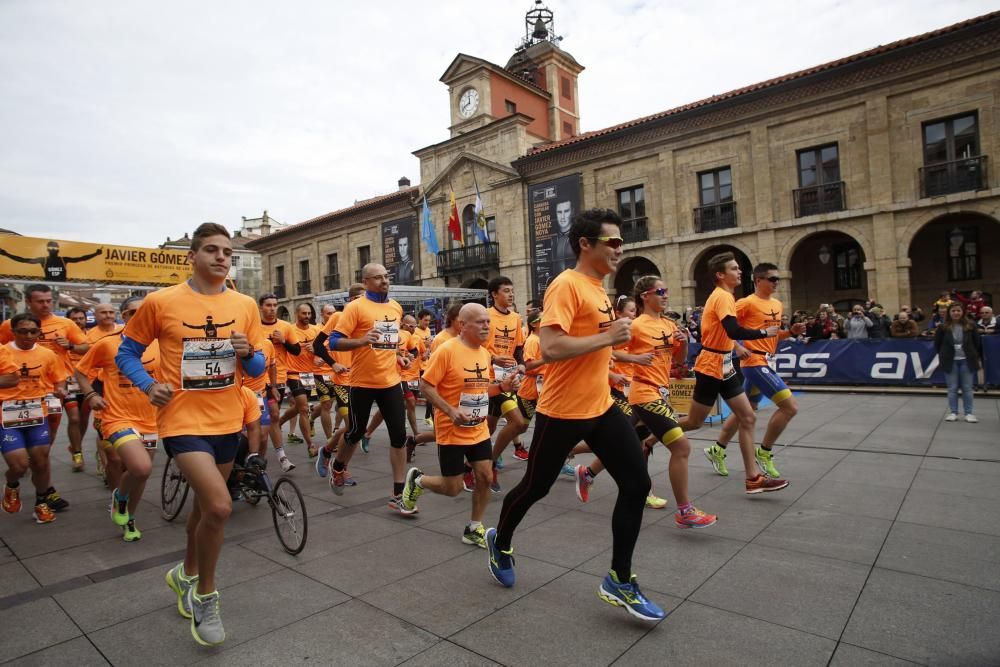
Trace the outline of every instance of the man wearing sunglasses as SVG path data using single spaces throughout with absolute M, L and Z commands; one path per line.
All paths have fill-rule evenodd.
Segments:
M 736 353 L 741 361 L 741 369 L 744 376 L 743 387 L 755 411 L 762 397 L 769 399 L 778 407 L 768 423 L 761 446 L 755 448 L 755 460 L 769 477 L 778 479 L 781 475 L 774 465 L 772 450 L 774 444 L 798 410 L 797 401 L 781 378 L 770 365 L 771 356 L 775 354 L 779 340 L 805 333 L 804 323 L 795 323 L 786 330 L 781 330 L 776 337 L 745 341 L 735 345 Z M 753 269 L 755 293 L 736 301 L 736 312 L 739 325 L 751 329 L 763 329 L 783 322 L 782 302 L 773 297 L 780 279 L 777 266 L 771 263 L 760 263 Z M 737 431 L 739 422 L 734 412 L 726 419 L 716 445 L 703 450 L 719 475 L 728 476 L 725 460 L 727 445 Z
M 771 318 L 775 322 L 761 329 L 749 329 L 740 325 L 733 290 L 741 284 L 742 272 L 732 252 L 716 254 L 708 260 L 708 268 L 717 285 L 706 302 L 702 322 L 702 347 L 694 366 L 696 381 L 689 414 L 680 424 L 685 432 L 700 429 L 719 396 L 727 402 L 737 420 L 740 445 L 746 473 L 745 489 L 747 494 L 778 491 L 788 486 L 788 481 L 771 478 L 759 471 L 755 456 L 755 414 L 734 366 L 732 356 L 736 340 L 747 341 L 776 338 L 780 330 L 780 312 Z M 709 457 L 715 467 L 716 462 Z
M 576 267 L 560 273 L 546 289 L 539 336 L 542 358 L 547 361 L 544 386 L 536 408 L 536 426 L 524 477 L 505 497 L 497 526 L 486 531 L 488 565 L 495 580 L 507 588 L 514 585 L 513 533 L 532 505 L 543 498 L 557 479 L 567 457 L 577 443 L 583 439 L 603 463 L 620 487 L 612 518 L 613 543 L 611 569 L 597 591 L 600 598 L 610 604 L 622 607 L 637 618 L 654 622 L 666 616 L 662 609 L 643 595 L 631 570 L 632 553 L 640 530 L 644 507 L 651 485 L 640 441 L 628 418 L 611 398 L 608 371 L 613 346 L 626 344 L 631 338 L 631 319 L 618 319 L 603 287 L 603 278 L 616 270 L 622 257 L 619 214 L 609 209 L 590 209 L 575 217 L 568 237 L 577 260 Z

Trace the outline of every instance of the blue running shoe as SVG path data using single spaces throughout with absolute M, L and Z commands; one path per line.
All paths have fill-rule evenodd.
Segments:
M 562 466 L 560 473 L 565 476 L 569 477 L 575 480 L 576 478 L 576 471 L 574 466 L 568 463 L 567 463 Z
M 496 469 L 501 470 L 503 470 L 505 466 L 502 456 L 498 456 L 496 459 L 495 464 Z
M 623 607 L 632 615 L 645 621 L 656 621 L 664 619 L 667 614 L 654 603 L 648 600 L 640 590 L 634 573 L 627 584 L 619 582 L 616 572 L 612 569 L 602 582 L 598 590 L 598 594 L 601 599 L 615 606 Z
M 496 581 L 505 587 L 512 587 L 515 582 L 513 549 L 506 551 L 501 551 L 496 545 L 496 538 L 497 532 L 495 528 L 489 528 L 486 532 L 486 543 L 488 554 L 488 563 L 491 574 Z
M 370 449 L 370 438 L 364 435 L 361 440 L 361 448 L 364 454 L 368 454 Z
M 323 448 L 320 448 L 319 454 L 316 458 L 315 467 L 317 474 L 322 478 L 326 478 L 328 474 L 331 457 Z

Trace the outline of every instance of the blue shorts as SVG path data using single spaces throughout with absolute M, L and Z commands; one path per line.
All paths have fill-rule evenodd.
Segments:
M 239 443 L 239 433 L 232 434 L 199 436 L 191 435 L 186 435 L 167 437 L 163 438 L 164 447 L 170 457 L 175 457 L 179 454 L 194 452 L 204 452 L 213 456 L 217 465 L 223 465 L 234 461 Z
M 50 445 L 50 432 L 47 420 L 43 424 L 21 428 L 4 428 L 0 425 L 0 452 L 6 454 L 15 450 Z
M 744 389 L 751 402 L 755 405 L 760 402 L 761 398 L 766 397 L 776 404 L 782 402 L 793 394 L 778 374 L 767 365 L 760 366 L 740 367 L 744 377 Z

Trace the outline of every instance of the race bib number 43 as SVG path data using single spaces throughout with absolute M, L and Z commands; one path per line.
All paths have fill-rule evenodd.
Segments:
M 181 365 L 182 390 L 211 390 L 224 388 L 234 384 L 236 365 L 236 354 L 229 339 L 209 338 L 183 339 L 183 349 Z
M 16 400 L 6 400 L 2 404 L 2 424 L 4 428 L 24 428 L 41 424 L 45 421 L 46 413 L 42 401 L 38 399 Z

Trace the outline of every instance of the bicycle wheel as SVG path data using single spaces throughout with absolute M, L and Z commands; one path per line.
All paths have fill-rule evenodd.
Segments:
M 178 516 L 183 508 L 189 490 L 189 486 L 174 458 L 168 456 L 161 481 L 161 517 L 167 521 L 172 521 Z
M 303 497 L 295 482 L 283 476 L 275 485 L 269 500 L 271 506 L 274 525 L 277 536 L 285 551 L 292 555 L 296 555 L 304 549 L 307 537 L 307 514 Z

